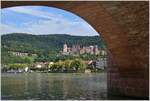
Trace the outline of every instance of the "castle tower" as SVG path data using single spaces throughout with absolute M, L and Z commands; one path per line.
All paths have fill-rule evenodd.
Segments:
M 64 43 L 63 52 L 67 52 L 68 48 L 66 43 L 65 45 Z

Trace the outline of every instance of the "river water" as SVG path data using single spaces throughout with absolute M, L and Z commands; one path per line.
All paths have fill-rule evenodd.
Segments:
M 13 100 L 33 100 L 31 99 L 37 100 L 41 100 L 39 99 L 46 100 L 72 100 L 70 99 L 76 100 L 80 100 L 84 99 L 89 100 L 98 100 L 107 99 L 107 78 L 105 73 L 93 73 L 89 74 L 81 73 L 19 73 L 21 74 L 2 73 L 1 76 L 1 97 L 4 101 L 4 99 Z

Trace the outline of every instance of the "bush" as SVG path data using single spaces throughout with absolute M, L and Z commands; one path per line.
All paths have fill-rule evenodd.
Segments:
M 27 64 L 20 64 L 16 63 L 14 64 L 10 64 L 9 63 L 8 68 L 11 69 L 15 70 L 22 69 L 28 66 Z
M 71 60 L 59 61 L 53 64 L 49 64 L 49 69 L 54 72 L 58 71 L 61 72 L 66 72 L 73 71 L 84 70 L 86 66 L 85 65 L 82 60 L 78 59 L 74 59 L 76 60 Z
M 84 70 L 86 68 L 85 63 L 82 63 L 84 62 L 80 59 L 76 59 L 72 61 L 70 65 L 71 68 L 74 68 L 74 66 L 77 71 L 80 70 Z

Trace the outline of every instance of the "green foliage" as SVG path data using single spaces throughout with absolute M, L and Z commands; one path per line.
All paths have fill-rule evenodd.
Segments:
M 24 63 L 26 63 L 30 64 L 34 62 L 34 58 L 27 56 L 23 57 L 22 56 Z
M 75 67 L 77 71 L 78 70 L 80 70 L 78 69 L 83 70 L 85 69 L 85 65 L 81 59 L 76 59 L 72 61 L 70 65 L 70 67 Z
M 65 60 L 64 62 L 64 66 L 66 69 L 70 69 L 71 67 L 71 60 Z
M 56 71 L 54 72 L 58 71 L 56 72 L 60 71 L 58 72 L 64 72 L 64 71 L 68 72 L 69 71 L 74 71 L 72 70 L 76 71 L 80 71 L 85 70 L 86 67 L 84 62 L 82 62 L 84 61 L 80 59 L 76 59 L 74 60 L 68 60 L 56 62 L 53 64 L 49 64 L 49 68 L 52 72 Z
M 27 64 L 21 64 L 15 63 L 17 64 L 9 64 L 8 67 L 10 69 L 17 70 L 18 69 L 22 69 L 28 66 Z
M 13 51 L 27 52 L 32 53 L 39 53 L 43 52 L 51 54 L 55 54 L 59 52 L 63 48 L 63 44 L 67 42 L 68 45 L 71 46 L 76 44 L 80 44 L 82 46 L 97 45 L 102 48 L 105 48 L 105 45 L 103 40 L 98 37 L 100 36 L 73 36 L 62 34 L 44 35 L 35 35 L 19 33 L 11 33 L 13 34 L 9 34 L 3 35 L 1 36 L 2 42 L 2 48 L 6 50 Z
M 34 57 L 28 56 L 16 56 L 11 54 L 6 51 L 7 52 L 3 51 L 2 50 L 1 56 L 1 60 L 2 64 L 6 64 L 19 63 L 26 63 L 30 64 L 34 62 Z
M 71 60 L 75 58 L 77 58 L 85 60 L 96 59 L 97 57 L 98 56 L 87 54 L 86 54 L 78 56 L 63 55 L 59 55 L 59 53 L 62 49 L 63 48 L 63 44 L 66 43 L 71 47 L 73 45 L 80 44 L 81 46 L 98 45 L 98 47 L 103 48 L 105 48 L 106 45 L 105 45 L 103 40 L 98 37 L 100 36 L 72 36 L 63 34 L 43 35 L 35 35 L 20 33 L 13 33 L 11 34 L 2 35 L 1 37 L 1 41 L 2 45 L 1 50 L 1 63 L 3 64 L 22 63 L 26 63 L 31 64 L 34 62 L 43 62 L 50 61 L 57 62 L 61 60 L 63 61 L 67 60 Z M 15 56 L 9 53 L 8 51 L 21 52 L 26 52 L 30 54 L 29 56 Z M 36 53 L 37 55 L 37 57 L 35 57 L 31 56 L 32 53 Z M 71 66 L 65 66 L 65 68 L 69 67 Z

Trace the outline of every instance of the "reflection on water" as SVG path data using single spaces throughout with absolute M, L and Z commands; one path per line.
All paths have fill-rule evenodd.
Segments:
M 26 74 L 2 74 L 1 84 L 2 88 L 1 89 L 2 99 L 44 99 L 42 100 L 51 99 L 90 99 L 106 99 L 107 97 L 106 73 L 94 73 L 90 74 L 72 73 L 66 73 L 68 74 L 62 73 L 28 73 Z

